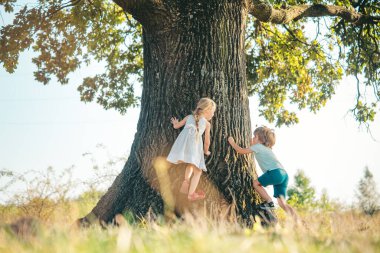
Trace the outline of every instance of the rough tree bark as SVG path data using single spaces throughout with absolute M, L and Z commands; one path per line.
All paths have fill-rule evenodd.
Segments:
M 201 186 L 208 192 L 210 198 L 220 194 L 212 193 L 211 189 L 216 189 L 230 204 L 234 195 L 238 212 L 246 218 L 253 214 L 253 205 L 258 200 L 251 186 L 254 164 L 251 156 L 237 156 L 229 146 L 226 140 L 229 135 L 233 135 L 239 140 L 244 140 L 243 145 L 248 145 L 247 141 L 251 134 L 246 79 L 244 45 L 245 28 L 248 9 L 243 1 L 209 1 L 172 1 L 166 4 L 146 2 L 133 9 L 128 9 L 143 26 L 144 68 L 143 88 L 141 102 L 141 110 L 136 133 L 129 157 L 122 171 L 112 185 L 87 217 L 90 221 L 94 217 L 107 222 L 111 221 L 116 214 L 127 210 L 138 215 L 145 215 L 150 209 L 155 213 L 164 213 L 164 202 L 161 196 L 160 186 L 156 171 L 153 165 L 156 158 L 167 156 L 171 146 L 180 131 L 173 128 L 170 122 L 170 116 L 183 117 L 191 113 L 199 99 L 206 96 L 211 98 L 217 103 L 217 110 L 212 121 L 212 140 L 210 149 L 212 153 L 206 162 L 208 172 L 204 174 Z M 174 197 L 183 178 L 184 170 L 182 165 L 169 168 L 171 187 Z M 211 204 L 212 200 L 206 200 L 205 205 Z M 153 4 L 161 5 L 153 8 Z
M 228 203 L 236 203 L 236 211 L 245 221 L 255 214 L 254 206 L 259 200 L 252 188 L 252 180 L 256 175 L 252 156 L 237 156 L 225 139 L 230 135 L 234 136 L 240 145 L 247 146 L 251 131 L 246 80 L 246 67 L 244 47 L 246 20 L 249 12 L 259 20 L 285 23 L 301 17 L 321 15 L 321 6 L 302 6 L 297 9 L 275 10 L 261 1 L 223 0 L 198 0 L 194 1 L 180 0 L 150 0 L 128 1 L 114 1 L 143 25 L 144 71 L 141 111 L 136 133 L 128 160 L 123 169 L 107 192 L 88 215 L 83 219 L 90 222 L 96 219 L 109 223 L 118 212 L 129 211 L 142 217 L 150 211 L 160 214 L 165 213 L 165 202 L 169 199 L 163 195 L 163 186 L 168 186 L 176 200 L 179 186 L 183 178 L 184 166 L 168 166 L 168 180 L 160 181 L 157 172 L 157 159 L 166 157 L 175 139 L 180 131 L 174 129 L 170 123 L 170 117 L 174 116 L 182 118 L 192 112 L 199 98 L 208 96 L 216 102 L 217 108 L 212 124 L 210 155 L 206 161 L 208 172 L 203 174 L 201 185 L 209 195 L 204 203 L 209 207 L 220 200 L 216 200 L 219 195 Z M 324 16 L 337 9 L 323 7 Z M 355 21 L 361 17 L 349 17 Z

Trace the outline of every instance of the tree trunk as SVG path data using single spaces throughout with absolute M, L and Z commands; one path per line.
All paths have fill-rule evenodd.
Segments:
M 200 187 L 206 190 L 206 200 L 197 202 L 207 207 L 220 204 L 224 201 L 235 206 L 238 214 L 245 220 L 249 220 L 255 213 L 254 205 L 258 203 L 258 198 L 252 187 L 252 179 L 256 176 L 252 155 L 237 155 L 226 140 L 229 135 L 234 136 L 238 143 L 248 147 L 251 134 L 248 97 L 246 81 L 246 66 L 244 49 L 247 8 L 242 1 L 207 0 L 209 1 L 183 1 L 179 4 L 173 3 L 167 8 L 161 8 L 159 12 L 152 12 L 150 16 L 142 15 L 136 10 L 134 16 L 143 24 L 144 74 L 140 116 L 135 137 L 128 160 L 123 169 L 107 192 L 100 200 L 90 214 L 85 217 L 89 220 L 94 217 L 109 223 L 117 213 L 128 211 L 144 217 L 149 211 L 158 214 L 164 214 L 167 206 L 183 211 L 179 188 L 184 176 L 185 165 L 173 165 L 163 162 L 180 131 L 173 128 L 170 122 L 172 116 L 182 118 L 194 111 L 197 101 L 202 97 L 210 97 L 217 103 L 217 110 L 212 121 L 210 155 L 206 160 L 207 172 L 202 174 Z

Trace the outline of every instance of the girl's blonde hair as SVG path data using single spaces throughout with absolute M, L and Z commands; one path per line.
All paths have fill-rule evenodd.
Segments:
M 273 147 L 276 141 L 276 137 L 273 129 L 271 129 L 265 126 L 262 126 L 257 128 L 254 130 L 254 134 L 256 137 L 257 135 L 259 140 L 263 145 L 268 147 L 271 148 Z
M 205 97 L 206 98 L 202 98 L 198 101 L 196 109 L 193 111 L 193 115 L 195 119 L 197 128 L 198 128 L 198 124 L 200 117 L 201 114 L 207 110 L 216 109 L 216 104 L 212 99 Z

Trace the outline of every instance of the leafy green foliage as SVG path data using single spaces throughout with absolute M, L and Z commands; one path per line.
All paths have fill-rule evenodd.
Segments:
M 357 101 L 352 110 L 357 122 L 364 123 L 374 121 L 380 98 L 379 68 L 380 64 L 379 35 L 380 29 L 378 24 L 369 24 L 359 25 L 348 23 L 339 18 L 332 18 L 322 24 L 320 19 L 314 19 L 305 26 L 306 19 L 287 25 L 277 26 L 269 24 L 263 24 L 251 19 L 248 25 L 247 58 L 247 69 L 249 90 L 251 94 L 255 93 L 259 94 L 260 104 L 260 113 L 270 122 L 276 121 L 276 125 L 289 125 L 299 122 L 296 113 L 289 111 L 290 105 L 297 105 L 297 110 L 306 108 L 315 113 L 334 95 L 336 85 L 343 75 L 353 75 L 358 79 L 357 88 Z M 285 2 L 276 0 L 270 2 L 275 8 L 287 8 L 291 6 L 302 4 L 332 4 L 346 7 L 368 15 L 380 15 L 380 10 L 376 1 L 352 1 L 345 0 L 317 1 L 294 0 Z M 311 23 L 315 24 L 317 28 L 316 34 L 310 34 Z M 370 87 L 369 91 L 366 95 L 366 87 Z
M 311 186 L 311 180 L 305 174 L 303 170 L 298 170 L 294 177 L 295 182 L 293 186 L 289 188 L 287 193 L 289 197 L 288 201 L 290 205 L 295 206 L 298 210 L 309 211 L 317 210 L 322 211 L 331 211 L 336 210 L 342 205 L 335 201 L 330 199 L 326 190 L 322 190 L 322 194 L 319 200 L 316 196 L 316 192 L 315 188 Z
M 368 167 L 365 167 L 364 174 L 363 178 L 359 181 L 357 196 L 358 203 L 359 207 L 365 214 L 372 215 L 376 213 L 376 212 L 380 210 L 380 196 L 376 188 L 376 183 L 374 180 L 373 175 L 370 171 Z
M 4 7 L 5 12 L 13 12 L 14 10 L 14 3 L 18 1 L 16 0 L 0 0 L 0 5 L 3 5 Z
M 8 72 L 13 73 L 17 66 L 19 55 L 22 51 L 32 48 L 38 55 L 32 59 L 38 69 L 34 74 L 36 79 L 46 85 L 54 75 L 59 82 L 65 85 L 68 81 L 68 75 L 84 64 L 88 64 L 94 60 L 103 63 L 106 67 L 105 73 L 86 78 L 78 88 L 81 95 L 81 100 L 87 102 L 95 100 L 106 108 L 115 108 L 124 113 L 129 106 L 136 106 L 139 98 L 135 96 L 133 83 L 138 82 L 142 74 L 142 66 L 141 27 L 127 15 L 114 3 L 107 1 L 73 1 L 71 5 L 64 1 L 46 1 L 40 0 L 36 6 L 32 7 L 25 6 L 16 13 L 13 23 L 2 27 L 0 33 L 0 61 Z M 13 1 L 0 2 L 7 11 L 12 11 Z
M 260 100 L 259 109 L 261 115 L 278 126 L 289 125 L 299 122 L 295 110 L 306 109 L 316 112 L 325 105 L 335 92 L 336 85 L 343 75 L 354 75 L 357 79 L 357 101 L 352 110 L 354 115 L 359 122 L 367 123 L 374 120 L 380 99 L 379 68 L 380 61 L 379 40 L 379 24 L 349 24 L 339 18 L 299 20 L 286 25 L 261 24 L 250 17 L 247 27 L 246 45 L 248 86 L 250 94 L 258 94 Z M 112 1 L 90 0 L 65 1 L 61 0 L 52 1 L 38 0 L 35 5 L 28 4 L 20 8 L 16 0 L 1 0 L 0 5 L 6 12 L 15 13 L 13 24 L 3 26 L 0 31 L 0 61 L 8 72 L 12 73 L 17 67 L 19 54 L 31 48 L 38 54 L 33 60 L 38 69 L 35 73 L 36 80 L 46 84 L 54 77 L 62 84 L 68 83 L 70 73 L 94 60 L 105 65 L 105 72 L 85 78 L 78 88 L 82 101 L 87 102 L 95 100 L 107 109 L 114 108 L 124 114 L 128 107 L 137 105 L 139 100 L 134 91 L 137 84 L 141 83 L 143 64 L 141 39 L 142 29 L 140 25 Z M 368 15 L 380 15 L 380 9 L 376 0 L 362 1 L 338 0 L 315 1 L 299 0 L 284 1 L 269 0 L 275 8 L 287 8 L 294 5 L 305 4 L 332 4 L 347 7 Z M 316 33 L 310 33 L 311 23 L 316 26 Z
M 311 111 L 315 112 L 325 105 L 327 101 L 334 94 L 337 81 L 341 79 L 343 73 L 340 65 L 338 61 L 334 61 L 323 49 L 323 45 L 315 40 L 309 42 L 305 35 L 305 26 L 301 23 L 297 23 L 280 27 L 270 24 L 265 24 L 261 23 L 254 29 L 250 28 L 251 35 L 255 39 L 248 42 L 252 43 L 247 46 L 247 60 L 248 58 L 247 70 L 249 79 L 248 83 L 250 95 L 256 93 L 260 94 L 260 113 L 270 122 L 276 121 L 276 125 L 288 125 L 299 122 L 295 112 L 291 112 L 285 107 L 290 104 L 296 104 L 300 110 L 308 107 Z
M 316 207 L 316 203 L 315 190 L 310 184 L 310 180 L 305 174 L 302 170 L 299 170 L 294 177 L 295 181 L 295 185 L 289 188 L 287 193 L 289 197 L 289 203 L 295 207 L 301 209 L 307 209 L 305 210 L 311 209 Z
M 376 112 L 380 98 L 380 51 L 379 47 L 380 33 L 379 25 L 364 24 L 364 25 L 347 24 L 341 20 L 334 20 L 331 26 L 331 32 L 337 36 L 334 45 L 340 49 L 340 53 L 345 55 L 346 62 L 345 69 L 347 75 L 354 75 L 357 79 L 357 103 L 353 109 L 353 113 L 357 121 L 366 123 L 374 121 Z M 355 10 L 364 14 L 379 15 L 380 11 L 378 1 L 374 0 L 368 1 L 352 1 L 352 6 Z M 338 4 L 348 6 L 349 2 L 335 1 L 334 4 Z M 369 87 L 370 97 L 366 93 L 366 87 Z M 365 80 L 360 82 L 360 77 Z
M 317 206 L 320 210 L 325 211 L 332 211 L 336 210 L 341 207 L 341 206 L 342 205 L 335 201 L 330 199 L 326 190 L 322 190 L 322 194 L 319 200 L 317 200 Z
M 358 121 L 363 122 L 374 121 L 375 116 L 376 112 L 375 110 L 377 105 L 376 103 L 372 103 L 371 105 L 366 104 L 368 103 L 363 104 L 363 102 L 359 100 L 359 102 L 358 100 L 356 106 L 353 110 L 355 116 Z

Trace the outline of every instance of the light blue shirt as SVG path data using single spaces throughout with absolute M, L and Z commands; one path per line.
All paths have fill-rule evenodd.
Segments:
M 284 169 L 284 168 L 277 158 L 273 152 L 271 148 L 269 148 L 262 144 L 255 144 L 250 147 L 250 148 L 254 153 L 257 161 L 259 165 L 263 172 L 264 173 L 271 170 L 278 169 Z

